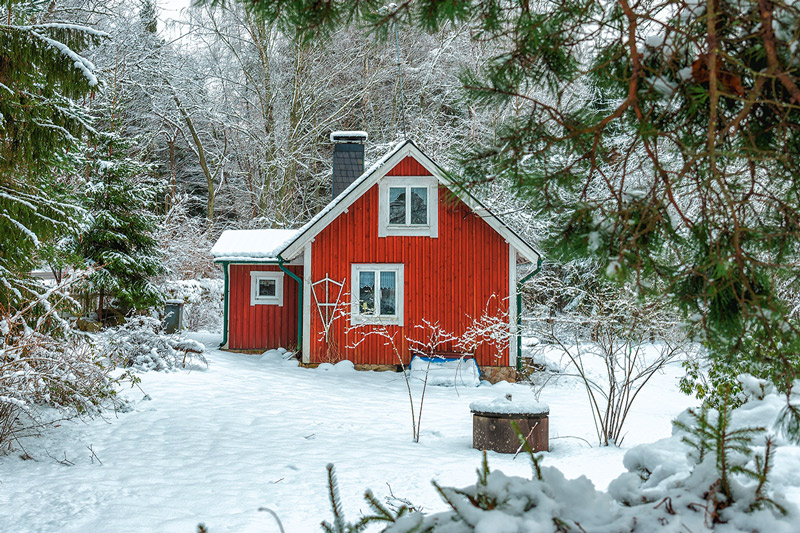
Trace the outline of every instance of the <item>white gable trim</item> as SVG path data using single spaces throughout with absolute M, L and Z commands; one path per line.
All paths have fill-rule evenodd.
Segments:
M 517 340 L 520 333 L 517 328 L 517 318 L 519 310 L 517 308 L 517 267 L 516 263 L 517 257 L 517 251 L 513 245 L 509 245 L 509 283 L 508 314 L 510 338 L 510 342 L 508 348 L 509 362 L 509 366 L 516 368 L 518 357 L 520 357 Z
M 411 156 L 487 223 L 494 230 L 517 249 L 520 254 L 531 262 L 537 262 L 540 257 L 539 253 L 523 240 L 468 192 L 459 189 L 448 179 L 438 165 L 427 156 L 411 141 L 405 141 L 386 156 L 381 164 L 371 172 L 363 175 L 344 192 L 324 214 L 307 227 L 300 231 L 298 236 L 279 253 L 284 259 L 291 259 L 301 253 L 306 244 L 312 241 L 319 233 L 348 208 L 407 156 Z

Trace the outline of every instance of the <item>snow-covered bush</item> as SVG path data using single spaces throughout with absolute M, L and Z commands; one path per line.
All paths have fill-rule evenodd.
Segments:
M 179 335 L 163 335 L 161 322 L 149 316 L 132 316 L 121 326 L 104 331 L 99 336 L 104 342 L 106 354 L 116 365 L 143 371 L 165 371 L 177 368 L 197 367 L 197 363 L 207 364 L 204 345 L 198 342 Z
M 185 304 L 184 308 L 183 323 L 184 328 L 191 331 L 207 330 L 216 333 L 221 332 L 222 325 L 224 280 L 220 279 L 205 278 L 194 280 L 167 280 L 162 283 L 162 290 L 167 298 L 182 300 Z
M 109 377 L 111 366 L 104 361 L 95 346 L 84 336 L 71 333 L 64 322 L 58 317 L 52 304 L 47 298 L 55 292 L 50 293 L 29 301 L 13 314 L 0 306 L 0 451 L 7 447 L 11 441 L 48 422 L 53 417 L 44 415 L 42 408 L 46 406 L 57 408 L 60 417 L 95 414 L 103 403 L 115 397 L 114 380 Z
M 800 510 L 783 496 L 786 487 L 797 486 L 796 473 L 800 465 L 800 447 L 779 435 L 767 431 L 779 422 L 786 407 L 786 398 L 772 392 L 770 385 L 743 375 L 744 389 L 750 393 L 748 402 L 736 409 L 686 411 L 677 418 L 672 437 L 633 448 L 625 455 L 624 464 L 628 471 L 611 483 L 608 492 L 598 491 L 586 477 L 568 480 L 557 468 L 542 466 L 542 455 L 537 456 L 527 447 L 533 470 L 532 479 L 510 476 L 489 469 L 485 453 L 476 484 L 460 489 L 434 485 L 450 510 L 429 516 L 406 507 L 390 510 L 367 491 L 365 498 L 373 514 L 361 518 L 358 522 L 348 524 L 343 515 L 333 468 L 329 465 L 329 490 L 335 520 L 323 526 L 329 531 L 361 531 L 371 524 L 380 523 L 391 533 L 431 532 L 454 533 L 482 531 L 492 532 L 573 531 L 605 533 L 617 532 L 696 531 L 791 533 L 800 521 Z

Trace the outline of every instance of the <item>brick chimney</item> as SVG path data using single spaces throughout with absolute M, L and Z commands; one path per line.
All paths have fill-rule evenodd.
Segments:
M 364 144 L 367 139 L 367 133 L 360 131 L 336 131 L 331 133 L 330 139 L 334 144 L 332 186 L 332 198 L 336 198 L 340 194 L 364 172 Z

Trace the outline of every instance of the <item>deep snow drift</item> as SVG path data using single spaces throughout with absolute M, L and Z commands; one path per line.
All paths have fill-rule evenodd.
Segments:
M 280 515 L 287 532 L 316 531 L 321 520 L 330 520 L 325 464 L 335 463 L 346 515 L 353 520 L 366 507 L 361 496 L 368 487 L 382 500 L 390 491 L 431 513 L 447 509 L 429 482 L 458 487 L 474 484 L 482 453 L 471 448 L 472 428 L 469 404 L 474 401 L 490 401 L 511 392 L 518 401 L 535 400 L 529 386 L 519 384 L 482 385 L 478 387 L 428 387 L 422 414 L 421 443 L 413 443 L 407 390 L 401 374 L 354 371 L 347 363 L 315 370 L 303 369 L 273 351 L 263 356 L 209 351 L 207 370 L 141 374 L 141 387 L 122 392 L 130 401 L 130 411 L 87 422 L 70 421 L 22 443 L 34 460 L 21 460 L 21 450 L 0 459 L 0 531 L 193 531 L 201 521 L 213 531 L 278 531 L 273 518 L 258 507 L 268 507 Z M 598 448 L 585 392 L 577 381 L 566 378 L 547 386 L 539 399 L 550 406 L 551 453 L 545 454 L 544 465 L 557 467 L 569 478 L 585 475 L 600 490 L 625 471 L 622 462 L 626 449 L 671 435 L 671 419 L 695 401 L 677 391 L 677 381 L 683 372 L 677 364 L 654 378 L 641 394 L 630 417 L 623 448 Z M 529 479 L 531 468 L 528 458 L 489 453 L 490 468 Z M 196 335 L 209 348 L 219 345 L 218 335 Z M 422 383 L 411 384 L 417 409 Z M 66 466 L 54 460 L 65 458 L 75 466 Z

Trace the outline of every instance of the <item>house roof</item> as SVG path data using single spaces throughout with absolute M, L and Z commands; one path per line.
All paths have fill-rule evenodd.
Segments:
M 251 230 L 225 231 L 211 251 L 217 261 L 233 261 L 237 256 L 249 260 L 274 260 L 279 256 L 286 260 L 294 259 L 313 238 L 406 157 L 411 156 L 416 160 L 505 239 L 524 257 L 532 262 L 538 261 L 541 254 L 511 229 L 468 191 L 456 186 L 439 166 L 419 149 L 412 141 L 406 140 L 398 143 L 386 154 L 372 165 L 348 187 L 302 227 L 297 230 Z M 247 256 L 239 253 L 224 255 L 214 253 L 227 233 L 247 232 L 246 231 L 282 232 L 287 237 L 280 243 L 245 236 L 229 237 L 234 242 L 246 242 L 248 249 Z
M 455 186 L 440 167 L 426 155 L 410 139 L 397 143 L 384 157 L 377 161 L 346 189 L 298 231 L 297 235 L 279 254 L 287 260 L 296 257 L 307 243 L 311 240 L 334 219 L 351 205 L 401 161 L 406 157 L 411 156 L 416 160 L 496 231 L 515 247 L 520 254 L 530 261 L 537 262 L 541 255 L 534 248 L 517 234 L 470 193 L 462 188 Z
M 254 229 L 250 230 L 225 230 L 210 250 L 215 262 L 257 261 L 262 262 L 277 261 L 278 254 L 297 234 L 297 230 L 271 229 Z

